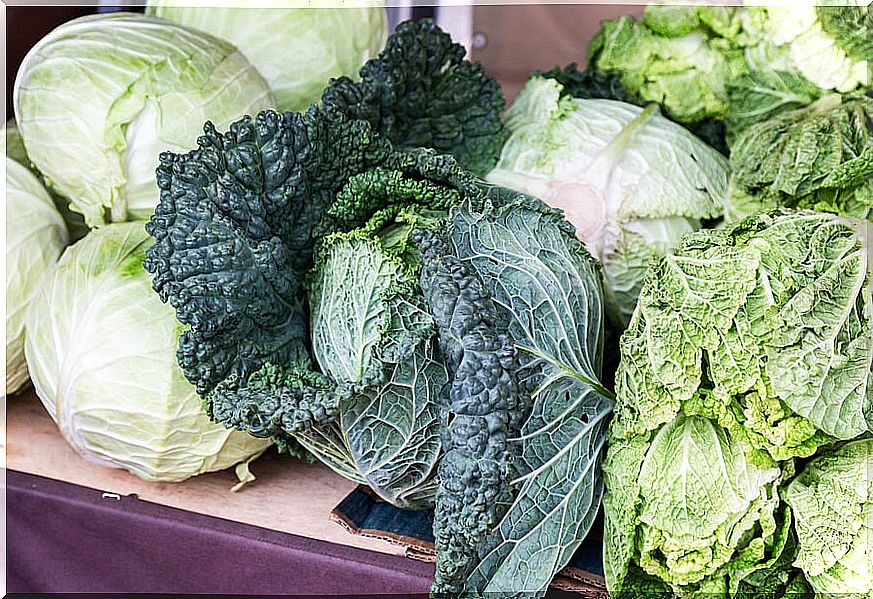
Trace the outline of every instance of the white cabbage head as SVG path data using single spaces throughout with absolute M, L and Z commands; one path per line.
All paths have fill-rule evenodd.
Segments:
M 28 375 L 24 352 L 25 321 L 26 309 L 33 301 L 40 287 L 51 275 L 61 254 L 69 239 L 67 228 L 48 193 L 36 176 L 23 165 L 7 156 L 5 160 L 6 168 L 5 210 L 6 224 L 6 393 L 11 394 L 20 389 L 28 380 Z
M 183 4 L 176 0 L 149 0 L 146 13 L 198 29 L 233 43 L 258 70 L 268 82 L 275 95 L 280 110 L 301 111 L 319 99 L 330 78 L 345 76 L 356 78 L 359 69 L 365 62 L 379 53 L 387 38 L 387 21 L 385 9 L 374 5 L 353 7 L 341 2 L 320 2 L 316 8 L 297 0 L 274 0 L 251 7 L 242 0 L 224 0 L 188 1 Z
M 728 184 L 728 162 L 720 154 L 680 126 L 661 116 L 654 105 L 644 109 L 624 102 L 561 97 L 562 86 L 554 80 L 535 77 L 530 80 L 504 116 L 510 135 L 497 166 L 488 176 L 488 180 L 538 197 L 562 211 L 590 252 L 604 264 L 607 298 L 613 320 L 626 324 L 635 305 L 650 257 L 664 254 L 684 234 L 700 228 L 702 219 L 719 217 L 726 201 Z
M 271 443 L 209 421 L 199 398 L 177 364 L 175 355 L 180 329 L 171 307 L 164 305 L 151 290 L 150 275 L 141 267 L 145 252 L 152 241 L 141 222 L 110 224 L 94 231 L 64 252 L 51 281 L 46 284 L 28 312 L 25 350 L 36 393 L 68 442 L 82 457 L 101 464 L 123 468 L 147 480 L 179 481 L 200 473 L 224 469 L 260 454 Z
M 14 106 L 19 128 L 30 159 L 60 194 L 71 199 L 71 208 L 83 214 L 89 227 L 111 222 L 148 218 L 154 208 L 158 194 L 154 173 L 162 150 L 181 152 L 193 147 L 207 119 L 221 131 L 244 114 L 252 114 L 276 106 L 268 85 L 258 72 L 231 44 L 195 30 L 163 20 L 130 13 L 114 13 L 80 18 L 58 27 L 39 42 L 24 58 L 14 85 Z

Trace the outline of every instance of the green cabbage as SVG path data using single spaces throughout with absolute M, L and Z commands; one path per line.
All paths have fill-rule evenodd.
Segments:
M 833 91 L 844 93 L 870 86 L 870 62 L 873 57 L 873 10 L 869 0 L 856 0 L 848 6 L 816 6 L 814 2 L 778 6 L 647 6 L 640 21 L 625 17 L 604 22 L 589 46 L 589 63 L 594 69 L 618 74 L 624 87 L 638 100 L 660 103 L 672 118 L 689 126 L 707 118 L 728 119 L 730 136 L 739 133 L 738 121 L 731 116 L 737 102 L 744 104 L 742 111 L 749 114 L 749 97 L 771 105 L 809 95 L 808 88 L 815 88 L 812 99 Z M 776 71 L 794 82 L 787 94 L 779 87 L 767 90 Z M 759 77 L 751 82 L 748 76 Z
M 851 440 L 872 431 L 871 363 L 873 359 L 867 243 L 862 222 L 817 212 L 785 210 L 759 214 L 731 227 L 687 234 L 666 256 L 653 260 L 631 322 L 621 341 L 621 361 L 616 377 L 616 404 L 604 469 L 606 487 L 604 547 L 606 582 L 611 593 L 631 592 L 662 583 L 678 596 L 753 594 L 760 584 L 779 592 L 791 584 L 797 547 L 791 529 L 792 511 L 796 514 L 800 564 L 809 563 L 809 555 L 818 552 L 803 535 L 810 515 L 799 512 L 788 491 L 790 510 L 786 510 L 780 485 L 794 476 L 795 458 L 808 458 L 838 440 Z M 858 556 L 848 549 L 814 573 L 831 567 L 843 556 L 857 565 Z M 825 538 L 821 543 L 833 549 L 845 546 L 839 539 Z M 846 494 L 814 494 L 833 502 Z
M 80 18 L 58 27 L 32 48 L 19 69 L 14 88 L 15 114 L 30 159 L 57 192 L 70 199 L 72 209 L 82 213 L 89 226 L 150 216 L 159 194 L 154 174 L 160 151 L 189 148 L 200 134 L 205 119 L 224 127 L 239 116 L 275 106 L 266 82 L 232 45 L 197 31 L 159 19 L 128 13 L 114 13 Z
M 82 456 L 98 463 L 123 468 L 147 480 L 179 481 L 203 472 L 223 469 L 256 456 L 270 443 L 212 423 L 202 410 L 202 403 L 176 363 L 175 352 L 180 330 L 171 310 L 150 291 L 151 278 L 141 265 L 151 241 L 141 222 L 109 224 L 95 231 L 65 251 L 51 280 L 42 286 L 27 313 L 25 351 L 36 393 L 69 444 Z
M 374 6 L 323 8 L 331 4 L 320 3 L 317 7 L 292 8 L 301 3 L 276 0 L 261 8 L 247 7 L 243 0 L 217 2 L 187 2 L 182 5 L 176 0 L 149 0 L 146 13 L 203 31 L 234 44 L 257 69 L 272 88 L 279 110 L 303 111 L 313 102 L 318 101 L 329 80 L 343 76 L 356 77 L 358 70 L 367 60 L 376 56 L 387 39 L 387 22 L 384 8 Z
M 6 172 L 5 208 L 6 222 L 6 384 L 6 393 L 11 394 L 21 388 L 29 379 L 24 355 L 25 317 L 28 306 L 33 303 L 41 285 L 50 277 L 61 254 L 69 239 L 68 231 L 50 196 L 35 175 L 21 164 L 7 156 L 5 160 Z
M 873 439 L 867 438 L 848 443 L 833 451 L 824 453 L 808 464 L 801 474 L 789 484 L 785 492 L 785 499 L 794 512 L 799 543 L 799 550 L 795 565 L 801 568 L 814 591 L 827 596 L 873 597 Z
M 555 80 L 532 77 L 504 116 L 510 135 L 499 162 L 487 177 L 492 182 L 530 194 L 563 211 L 590 252 L 603 262 L 608 304 L 614 321 L 624 326 L 633 310 L 650 257 L 664 254 L 684 234 L 700 228 L 702 220 L 718 217 L 727 198 L 728 166 L 724 157 L 682 127 L 663 118 L 654 106 L 645 109 L 622 102 L 561 97 L 562 85 Z

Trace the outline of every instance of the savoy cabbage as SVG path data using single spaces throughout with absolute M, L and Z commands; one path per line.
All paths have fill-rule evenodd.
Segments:
M 214 419 L 294 451 L 301 445 L 344 477 L 368 485 L 385 500 L 404 508 L 434 507 L 438 567 L 434 592 L 542 593 L 584 538 L 598 510 L 603 488 L 598 472 L 612 399 L 600 382 L 603 325 L 601 271 L 561 213 L 524 194 L 484 183 L 473 172 L 491 169 L 502 139 L 496 84 L 460 57 L 459 50 L 430 22 L 402 25 L 380 57 L 364 66 L 360 83 L 337 80 L 325 91 L 322 104 L 300 113 L 263 112 L 236 122 L 223 134 L 208 124 L 196 150 L 183 155 L 163 153 L 157 175 L 162 199 L 147 227 L 155 241 L 145 262 L 158 295 L 173 306 L 183 327 L 177 359 Z M 422 67 L 404 73 L 399 55 Z M 427 144 L 450 155 L 409 145 Z
M 758 587 L 762 581 L 781 592 L 796 581 L 791 566 L 799 549 L 789 529 L 794 511 L 800 536 L 799 563 L 804 563 L 804 517 L 790 497 L 801 483 L 794 482 L 784 497 L 782 486 L 794 476 L 795 458 L 806 458 L 836 442 L 869 434 L 873 427 L 870 385 L 873 338 L 870 328 L 868 249 L 862 222 L 817 212 L 786 210 L 759 214 L 730 227 L 690 233 L 671 251 L 651 263 L 636 310 L 621 343 L 621 362 L 616 377 L 616 406 L 604 468 L 606 486 L 604 556 L 607 584 L 611 592 L 635 592 L 653 585 L 664 585 L 681 597 L 705 592 L 732 596 Z

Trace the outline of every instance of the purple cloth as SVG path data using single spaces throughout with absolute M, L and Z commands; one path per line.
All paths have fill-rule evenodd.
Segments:
M 150 503 L 131 496 L 119 500 L 103 498 L 101 491 L 19 472 L 7 470 L 7 591 L 13 593 L 145 593 L 370 596 L 381 594 L 427 595 L 435 566 L 399 557 L 320 541 Z

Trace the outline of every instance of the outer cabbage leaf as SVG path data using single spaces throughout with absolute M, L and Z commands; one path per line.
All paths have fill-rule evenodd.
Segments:
M 149 218 L 159 197 L 154 174 L 160 151 L 181 151 L 193 145 L 205 121 L 212 120 L 221 128 L 243 115 L 274 107 L 274 100 L 264 79 L 231 44 L 202 32 L 165 21 L 131 13 L 114 13 L 84 17 L 59 26 L 32 48 L 19 69 L 14 88 L 15 115 L 30 158 L 59 193 L 68 198 L 72 209 L 82 213 L 91 228 L 109 222 Z
M 625 89 L 621 82 L 621 76 L 615 72 L 606 72 L 590 69 L 579 71 L 575 63 L 570 63 L 562 69 L 557 67 L 545 72 L 534 72 L 531 76 L 556 80 L 562 86 L 561 96 L 567 95 L 581 99 L 606 99 L 637 104 L 643 106 L 647 103 L 636 99 Z M 724 123 L 711 117 L 688 127 L 691 132 L 727 157 L 729 152 L 725 138 L 726 133 Z
M 28 372 L 24 352 L 26 311 L 38 295 L 40 286 L 52 278 L 57 261 L 67 244 L 69 235 L 63 219 L 56 209 L 49 195 L 36 176 L 21 164 L 6 156 L 5 210 L 6 220 L 6 261 L 5 314 L 6 332 L 5 391 L 6 395 L 14 393 L 28 383 Z
M 360 387 L 353 396 L 340 403 L 336 420 L 324 426 L 302 431 L 296 438 L 317 456 L 329 455 L 328 466 L 341 460 L 340 472 L 354 472 L 352 479 L 368 485 L 388 501 L 402 507 L 423 507 L 431 502 L 437 483 L 432 479 L 440 452 L 439 430 L 446 422 L 438 407 L 437 396 L 447 380 L 446 370 L 432 339 L 436 330 L 415 287 L 411 269 L 377 241 L 353 234 L 329 239 L 314 272 L 310 294 L 313 354 L 322 371 L 340 384 L 349 384 Z
M 305 7 L 299 2 L 271 2 L 272 6 L 254 7 L 241 0 L 233 0 L 217 4 L 213 1 L 180 3 L 172 0 L 148 0 L 147 13 L 203 31 L 232 43 L 255 67 L 268 83 L 276 99 L 278 109 L 282 111 L 303 111 L 312 103 L 318 101 L 330 78 L 345 76 L 354 78 L 363 63 L 381 51 L 388 33 L 385 8 L 376 6 L 350 6 L 335 3 L 336 8 L 322 2 L 316 7 Z
M 362 119 L 370 123 L 374 129 L 401 148 L 425 147 L 453 155 L 462 167 L 480 175 L 487 173 L 497 160 L 506 136 L 499 115 L 505 106 L 502 91 L 497 82 L 485 74 L 481 65 L 464 60 L 465 50 L 429 19 L 401 22 L 377 58 L 369 61 L 361 68 L 359 83 L 345 77 L 334 80 L 325 90 L 322 99 L 325 109 L 339 111 L 355 119 Z
M 490 181 L 529 193 L 564 211 L 589 251 L 603 262 L 607 283 L 607 298 L 611 316 L 619 326 L 625 325 L 632 311 L 650 258 L 665 253 L 682 235 L 698 228 L 702 220 L 719 216 L 727 196 L 727 160 L 682 127 L 661 117 L 654 105 L 644 109 L 630 104 L 607 100 L 581 100 L 561 95 L 562 87 L 556 80 L 532 77 L 504 118 L 511 134 L 496 168 L 487 176 Z
M 492 190 L 495 201 L 486 203 L 482 211 L 465 207 L 453 210 L 451 230 L 453 253 L 459 260 L 456 267 L 476 275 L 494 302 L 497 318 L 512 340 L 520 362 L 517 372 L 519 387 L 530 402 L 515 409 L 522 416 L 517 434 L 506 438 L 506 450 L 516 457 L 508 490 L 512 500 L 478 541 L 463 590 L 477 594 L 543 594 L 555 573 L 567 563 L 589 530 L 603 494 L 598 472 L 605 436 L 605 423 L 612 404 L 609 393 L 599 384 L 603 340 L 602 295 L 597 264 L 574 236 L 573 228 L 556 212 L 533 198 Z M 452 489 L 453 479 L 443 479 L 442 484 Z M 450 520 L 456 518 L 437 512 L 437 516 Z
M 805 212 L 763 214 L 726 230 L 702 231 L 686 236 L 678 247 L 651 265 L 635 316 L 621 342 L 622 362 L 616 377 L 617 392 L 622 399 L 616 409 L 615 436 L 626 437 L 651 431 L 672 420 L 680 409 L 706 415 L 780 460 L 793 456 L 807 456 L 831 437 L 850 439 L 868 430 L 872 407 L 868 395 L 871 352 L 871 337 L 863 299 L 868 293 L 867 252 L 853 224 L 826 214 Z
M 221 470 L 260 455 L 270 443 L 210 422 L 196 393 L 175 362 L 174 350 L 180 331 L 171 309 L 150 292 L 150 276 L 141 268 L 147 247 L 153 242 L 140 222 L 110 224 L 100 228 L 65 250 L 50 280 L 42 285 L 27 314 L 25 351 L 36 393 L 70 447 L 89 461 L 127 470 L 146 480 L 179 481 L 201 473 Z
M 800 550 L 794 565 L 802 569 L 814 592 L 829 595 L 849 595 L 853 597 L 873 597 L 873 485 L 873 439 L 867 438 L 851 442 L 819 456 L 807 465 L 803 472 L 786 487 L 785 499 L 795 513 Z
M 828 95 L 805 107 L 785 112 L 746 129 L 734 143 L 731 157 L 732 195 L 738 198 L 730 212 L 736 217 L 753 210 L 779 206 L 807 208 L 861 218 L 869 217 L 873 201 L 873 136 L 869 127 L 873 114 L 873 99 L 862 97 L 843 98 L 837 95 Z

